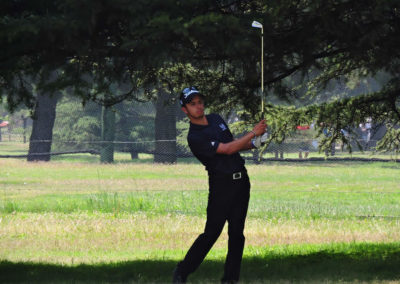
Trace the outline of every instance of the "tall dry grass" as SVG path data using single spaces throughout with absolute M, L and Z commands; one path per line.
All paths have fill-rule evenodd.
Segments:
M 175 259 L 181 258 L 194 240 L 204 227 L 204 218 L 200 217 L 180 215 L 150 216 L 142 214 L 121 214 L 117 218 L 112 214 L 97 213 L 93 214 L 62 214 L 58 213 L 38 214 L 31 213 L 27 214 L 18 213 L 0 216 L 0 258 L 15 261 L 42 261 L 58 263 L 86 263 L 158 258 Z M 246 246 L 255 247 L 263 247 L 293 244 L 322 244 L 364 242 L 383 243 L 397 242 L 400 237 L 400 224 L 398 220 L 386 220 L 382 219 L 368 220 L 262 220 L 250 217 L 247 221 L 245 232 L 246 238 Z M 214 256 L 220 257 L 224 254 L 227 243 L 227 232 L 226 227 L 214 247 Z

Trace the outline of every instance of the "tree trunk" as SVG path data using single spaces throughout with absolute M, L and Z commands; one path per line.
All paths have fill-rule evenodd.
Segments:
M 169 102 L 170 96 L 169 94 L 162 90 L 159 90 L 158 97 L 156 104 L 155 131 L 156 147 L 155 146 L 154 163 L 176 163 L 177 159 L 176 130 L 176 105 Z
M 115 122 L 116 116 L 114 111 L 110 107 L 102 106 L 102 112 L 101 119 L 102 117 L 101 129 L 101 133 L 102 145 L 100 153 L 100 159 L 101 163 L 114 163 L 114 150 L 115 128 Z
M 258 149 L 254 149 L 252 154 L 253 156 L 253 160 L 254 164 L 260 164 L 259 157 L 259 151 Z
M 138 159 L 139 158 L 138 153 L 138 152 L 131 151 L 130 153 L 132 161 L 133 160 Z
M 27 160 L 30 161 L 49 161 L 51 156 L 50 153 L 51 149 L 52 141 L 53 128 L 56 116 L 56 107 L 58 99 L 61 96 L 55 94 L 51 95 L 51 94 L 46 93 L 44 94 L 38 94 L 36 104 L 32 118 L 33 120 L 32 132 L 30 138 L 29 150 Z
M 23 122 L 23 142 L 25 145 L 26 141 L 26 136 L 27 122 L 28 118 L 24 116 L 22 116 Z

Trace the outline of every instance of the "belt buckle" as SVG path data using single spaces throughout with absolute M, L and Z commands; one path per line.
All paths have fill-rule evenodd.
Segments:
M 241 177 L 241 172 L 235 172 L 237 173 L 233 173 L 233 180 L 241 179 L 242 175 Z

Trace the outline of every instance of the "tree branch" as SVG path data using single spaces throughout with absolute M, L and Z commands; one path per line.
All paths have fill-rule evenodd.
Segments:
M 304 61 L 301 63 L 291 68 L 286 70 L 278 76 L 271 79 L 264 83 L 267 85 L 274 83 L 283 79 L 289 76 L 300 69 L 309 65 L 316 61 L 315 60 L 323 58 L 332 56 L 346 51 L 346 49 L 338 49 L 336 50 L 331 52 L 327 51 L 322 52 L 318 54 L 314 55 L 308 60 Z

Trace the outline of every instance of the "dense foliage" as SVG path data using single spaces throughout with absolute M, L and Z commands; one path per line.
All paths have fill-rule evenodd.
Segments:
M 164 86 L 169 93 L 176 94 L 182 85 L 195 84 L 208 95 L 208 103 L 215 110 L 227 112 L 239 109 L 244 110 L 248 121 L 256 119 L 259 111 L 260 61 L 260 32 L 250 27 L 252 20 L 257 20 L 264 25 L 264 82 L 267 99 L 267 117 L 271 124 L 272 137 L 284 137 L 300 123 L 315 123 L 321 132 L 328 127 L 332 139 L 350 139 L 341 134 L 343 129 L 349 130 L 371 118 L 375 123 L 386 124 L 389 130 L 384 145 L 399 145 L 396 127 L 400 118 L 399 104 L 400 76 L 399 52 L 400 40 L 400 2 L 393 0 L 382 1 L 374 0 L 361 1 L 349 0 L 285 0 L 281 1 L 251 0 L 224 1 L 198 0 L 179 1 L 169 0 L 136 1 L 118 0 L 91 1 L 7 0 L 0 3 L 0 43 L 2 47 L 0 74 L 0 91 L 11 109 L 22 103 L 32 108 L 35 101 L 34 90 L 52 92 L 67 88 L 84 101 L 95 101 L 107 107 L 126 99 L 145 100 L 151 98 L 153 86 Z M 341 98 L 332 87 L 330 92 L 324 91 L 335 83 L 347 84 L 381 76 L 381 89 L 367 90 L 356 97 Z M 286 109 L 287 105 L 305 104 L 323 100 L 323 105 L 314 105 L 299 109 Z M 277 106 L 275 98 L 286 101 Z

